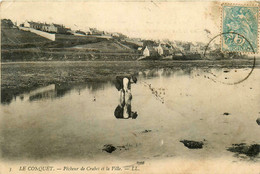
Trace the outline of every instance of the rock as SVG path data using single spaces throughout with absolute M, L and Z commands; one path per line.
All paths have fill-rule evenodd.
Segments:
M 144 165 L 145 163 L 145 161 L 137 161 L 137 163 L 135 164 L 140 165 Z
M 244 154 L 245 155 L 251 157 L 257 157 L 260 151 L 260 146 L 259 144 L 255 144 L 247 146 L 245 143 L 240 143 L 242 144 L 233 144 L 232 147 L 227 148 L 227 150 L 235 153 L 238 155 Z
M 204 143 L 203 142 L 199 142 L 190 140 L 181 140 L 180 143 L 181 141 L 184 145 L 185 146 L 189 148 L 190 149 L 199 149 L 203 148 Z
M 256 121 L 259 126 L 260 124 L 260 118 L 256 118 L 258 119 Z
M 226 112 L 224 113 L 222 114 L 227 116 L 228 115 L 230 115 L 230 113 Z
M 111 153 L 116 150 L 116 147 L 112 146 L 114 145 L 109 144 L 106 145 L 105 144 L 102 150 L 103 151 L 107 151 L 105 152 Z
M 142 131 L 142 133 L 147 133 L 153 131 L 151 130 L 146 130 Z
M 124 145 L 117 146 L 117 149 L 121 151 L 122 150 L 129 150 L 132 146 L 133 148 L 133 145 L 126 143 L 128 144 Z

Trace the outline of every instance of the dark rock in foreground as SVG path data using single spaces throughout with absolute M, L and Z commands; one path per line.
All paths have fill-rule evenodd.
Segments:
M 227 148 L 227 150 L 235 153 L 238 155 L 241 154 L 245 154 L 247 156 L 251 157 L 255 157 L 259 154 L 260 150 L 260 146 L 259 144 L 255 144 L 247 146 L 245 143 L 240 143 L 242 144 L 233 144 L 232 147 Z
M 145 130 L 140 133 L 147 133 L 153 131 L 151 130 Z
M 260 118 L 256 118 L 258 119 L 256 121 L 259 126 L 260 124 Z
M 203 148 L 204 143 L 203 142 L 199 142 L 190 140 L 181 140 L 180 143 L 181 141 L 184 145 L 185 146 L 189 148 L 190 149 L 199 149 Z
M 231 114 L 227 112 L 226 112 L 222 114 L 225 115 L 227 116 Z
M 107 144 L 106 146 L 105 144 L 102 150 L 103 151 L 107 151 L 105 152 L 111 153 L 116 150 L 116 147 L 112 146 L 114 145 Z

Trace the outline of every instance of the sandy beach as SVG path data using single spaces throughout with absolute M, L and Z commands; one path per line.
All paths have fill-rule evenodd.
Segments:
M 255 120 L 260 117 L 259 84 L 259 68 L 256 67 L 248 79 L 238 85 L 226 85 L 225 81 L 232 82 L 246 76 L 251 68 L 232 68 L 227 73 L 227 68 L 211 69 L 209 71 L 201 66 L 192 68 L 151 68 L 137 73 L 138 83 L 132 85 L 132 110 L 138 112 L 138 117 L 134 119 L 116 119 L 114 111 L 118 104 L 119 97 L 118 92 L 112 81 L 105 81 L 101 83 L 91 82 L 74 86 L 61 96 L 57 96 L 57 89 L 52 91 L 51 95 L 31 96 L 33 93 L 20 94 L 12 99 L 10 103 L 1 105 L 1 143 L 2 159 L 9 161 L 15 166 L 17 161 L 24 159 L 25 163 L 31 163 L 35 161 L 40 164 L 44 161 L 59 166 L 59 162 L 74 161 L 76 166 L 82 166 L 85 161 L 100 166 L 104 163 L 109 166 L 116 163 L 135 164 L 142 171 L 146 168 L 152 172 L 153 166 L 155 171 L 165 170 L 164 166 L 171 164 L 177 170 L 180 163 L 180 171 L 203 162 L 204 167 L 194 169 L 195 173 L 205 169 L 205 165 L 208 164 L 207 170 L 217 169 L 213 162 L 218 161 L 230 169 L 252 164 L 252 172 L 259 162 L 259 126 Z M 200 142 L 203 148 L 194 148 L 185 146 L 182 140 Z M 109 154 L 104 148 L 105 144 L 116 148 Z M 220 168 L 217 173 L 222 173 Z

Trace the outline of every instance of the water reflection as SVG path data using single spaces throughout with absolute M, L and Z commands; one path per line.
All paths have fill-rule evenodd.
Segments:
M 80 95 L 80 91 L 86 89 L 86 88 L 93 93 L 94 93 L 100 90 L 104 90 L 107 86 L 111 86 L 111 82 L 90 82 L 88 83 L 71 85 L 67 84 L 53 84 L 36 88 L 30 89 L 19 89 L 15 90 L 11 89 L 7 89 L 1 90 L 2 95 L 1 96 L 1 104 L 9 104 L 16 101 L 25 102 L 29 101 L 30 102 L 41 100 L 50 99 L 60 98 L 65 96 L 65 95 L 70 93 L 74 89 L 78 91 Z
M 98 81 L 93 81 L 77 83 L 57 83 L 49 85 L 42 85 L 41 87 L 37 88 L 34 86 L 30 88 L 28 87 L 14 88 L 13 86 L 7 87 L 1 89 L 1 104 L 9 104 L 17 100 L 22 101 L 31 101 L 29 102 L 40 100 L 49 99 L 60 98 L 68 94 L 73 90 L 77 90 L 77 91 L 80 96 L 81 91 L 87 88 L 91 93 L 95 93 L 101 90 L 105 90 L 107 86 L 115 85 L 119 93 L 122 88 L 125 95 L 125 89 L 123 89 L 123 78 L 126 77 L 131 83 L 128 84 L 134 83 L 135 77 L 129 76 L 117 76 L 116 80 L 114 77 L 103 79 L 103 81 L 97 80 Z M 247 75 L 250 69 L 240 69 L 218 68 L 211 69 L 204 67 L 199 68 L 187 66 L 187 67 L 158 68 L 144 69 L 138 73 L 138 78 L 142 79 L 165 78 L 170 78 L 187 77 L 190 79 L 204 78 L 206 80 L 210 80 L 216 83 L 218 82 L 226 84 L 227 83 L 231 83 L 239 80 Z M 163 102 L 163 98 L 159 100 Z M 157 91 L 159 93 L 164 91 Z M 155 93 L 156 95 L 156 91 L 152 91 Z M 131 86 L 129 84 L 129 89 Z
M 172 77 L 174 75 L 180 76 L 191 75 L 192 71 L 197 68 L 193 67 L 184 67 L 186 68 L 180 67 L 174 67 L 172 68 L 164 68 L 154 69 L 150 69 L 144 70 L 139 72 L 139 75 L 145 78 L 163 77 Z
M 134 76 L 129 77 L 127 76 L 117 76 L 116 79 L 115 86 L 119 92 L 119 103 L 114 112 L 114 116 L 118 119 L 130 119 L 128 118 L 136 119 L 138 115 L 137 112 L 133 112 L 132 109 L 131 102 L 133 98 L 132 96 L 131 89 L 131 84 L 137 82 L 137 78 Z
M 18 100 L 19 99 L 22 101 L 33 101 L 47 99 L 51 99 L 56 97 L 57 95 L 57 93 L 55 89 L 55 84 L 50 84 L 52 85 L 49 85 L 45 87 L 41 87 L 37 89 L 33 90 L 28 93 L 22 94 L 18 96 Z M 16 97 L 15 98 L 16 100 Z
M 114 84 L 114 79 L 113 81 L 112 77 L 100 82 L 99 80 L 95 81 L 76 83 L 63 83 L 57 82 L 51 85 L 55 85 L 55 89 L 51 91 L 47 89 L 47 92 L 43 92 L 38 94 L 33 94 L 32 90 L 33 91 L 38 91 L 39 89 L 48 87 L 50 85 L 46 84 L 46 85 L 42 84 L 37 89 L 37 86 L 25 87 L 15 88 L 14 86 L 10 87 L 5 87 L 1 89 L 1 104 L 9 104 L 16 101 L 17 97 L 22 101 L 35 101 L 43 99 L 49 99 L 60 98 L 71 92 L 74 89 L 78 90 L 79 95 L 81 90 L 88 89 L 92 92 L 95 92 L 106 89 L 104 88 L 109 85 Z M 190 74 L 192 68 L 186 67 L 187 68 L 175 67 L 171 68 L 157 68 L 145 69 L 136 73 L 132 73 L 137 75 L 141 78 L 149 78 L 162 77 L 160 76 L 166 77 L 170 77 L 174 75 L 182 76 Z M 118 89 L 122 88 L 122 84 L 116 82 L 116 88 Z M 130 75 L 128 78 L 134 83 L 133 79 Z M 125 76 L 118 76 L 119 79 Z M 27 95 L 31 96 L 28 98 L 23 98 L 29 96 Z

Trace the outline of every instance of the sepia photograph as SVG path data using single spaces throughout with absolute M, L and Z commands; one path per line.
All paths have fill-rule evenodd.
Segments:
M 165 174 L 234 174 L 260 174 L 260 98 L 259 1 L 210 1 L 192 0 L 188 1 L 146 0 L 141 1 L 131 0 L 83 0 L 79 1 L 71 0 L 19 0 L 15 1 L 3 0 L 0 4 L 1 30 L 1 72 L 0 135 L 0 174 L 100 174 L 104 173 L 115 174 Z

